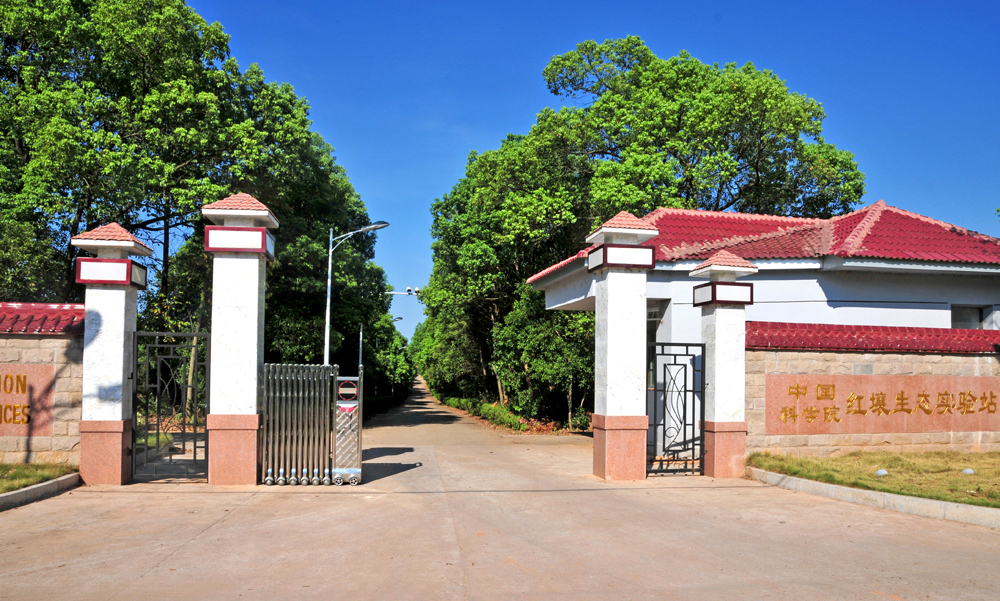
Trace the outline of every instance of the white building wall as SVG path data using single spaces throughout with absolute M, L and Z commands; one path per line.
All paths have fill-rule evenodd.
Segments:
M 759 321 L 947 328 L 951 326 L 951 305 L 998 306 L 996 311 L 987 312 L 983 327 L 1000 330 L 1000 276 L 980 276 L 870 273 L 853 271 L 762 271 L 740 281 L 754 283 L 754 304 L 746 307 L 746 321 Z M 690 278 L 682 271 L 654 271 L 649 274 L 648 294 L 650 299 L 670 298 L 670 302 L 657 333 L 657 341 L 701 342 L 701 310 L 692 306 L 692 287 L 704 282 Z

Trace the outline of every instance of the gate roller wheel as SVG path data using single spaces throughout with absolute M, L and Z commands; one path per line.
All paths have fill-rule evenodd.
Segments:
M 360 478 L 356 475 L 351 475 L 348 481 L 351 486 L 357 486 L 360 482 Z
M 341 486 L 344 484 L 344 480 L 342 476 L 338 475 L 333 478 L 333 484 L 337 486 Z

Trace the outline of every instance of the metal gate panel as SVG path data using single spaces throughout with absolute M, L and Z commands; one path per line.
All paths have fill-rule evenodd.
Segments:
M 648 375 L 647 414 L 650 420 L 647 438 L 647 454 L 653 458 L 648 473 L 669 473 L 702 474 L 704 450 L 701 424 L 704 414 L 704 387 L 705 383 L 704 362 L 705 345 L 700 343 L 651 343 L 648 349 Z
M 362 430 L 363 408 L 363 368 L 359 368 L 359 377 L 337 377 L 336 418 L 336 460 L 333 472 L 336 483 L 341 483 L 346 478 L 351 485 L 360 483 L 362 475 Z
M 332 435 L 332 398 L 331 387 L 336 380 L 338 370 L 337 366 L 281 364 L 265 364 L 263 378 L 263 406 L 261 479 L 265 484 L 292 485 L 309 485 L 330 484 L 335 452 Z

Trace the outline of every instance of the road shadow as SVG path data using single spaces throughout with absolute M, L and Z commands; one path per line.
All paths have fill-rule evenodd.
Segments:
M 363 461 L 366 461 L 384 457 L 401 455 L 407 453 L 413 452 L 415 448 L 409 447 L 375 447 L 373 448 L 363 449 L 362 454 Z
M 363 464 L 363 482 L 371 482 L 390 477 L 423 466 L 420 461 L 415 463 L 373 463 Z

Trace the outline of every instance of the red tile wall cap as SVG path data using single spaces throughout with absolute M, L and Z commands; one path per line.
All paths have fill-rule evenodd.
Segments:
M 84 304 L 5 303 L 0 303 L 0 334 L 37 335 L 50 335 L 83 334 L 85 315 Z
M 136 243 L 146 249 L 151 250 L 148 246 L 116 222 L 112 222 L 72 237 L 72 240 L 86 240 L 105 241 L 128 242 Z
M 978 330 L 880 326 L 759 322 L 746 322 L 746 349 L 774 349 L 830 351 L 866 351 L 942 353 L 1000 353 L 1000 330 Z
M 707 260 L 695 267 L 692 271 L 696 271 L 713 266 L 733 267 L 757 270 L 756 266 L 748 261 L 726 250 L 720 250 L 711 255 Z
M 229 210 L 241 210 L 264 211 L 269 211 L 269 208 L 254 197 L 245 193 L 238 193 L 217 201 L 203 206 L 202 209 Z

